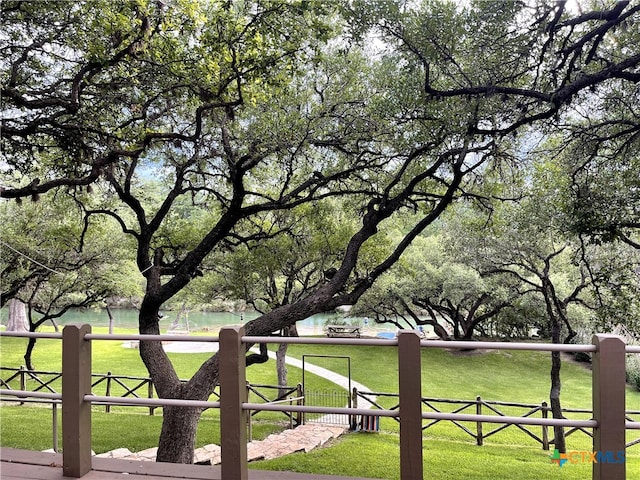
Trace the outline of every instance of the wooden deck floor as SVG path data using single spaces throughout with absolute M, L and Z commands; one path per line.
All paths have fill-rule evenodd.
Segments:
M 150 462 L 98 458 L 94 457 L 92 462 L 93 470 L 81 478 L 85 480 L 112 480 L 116 478 L 122 480 L 125 473 L 127 480 L 166 480 L 170 479 L 193 480 L 222 480 L 220 466 L 181 465 Z M 70 478 L 63 475 L 61 454 L 37 452 L 0 447 L 0 479 L 5 480 L 61 480 Z M 249 480 L 337 480 L 341 479 L 358 480 L 371 480 L 357 477 L 340 477 L 324 475 L 253 470 L 249 469 Z

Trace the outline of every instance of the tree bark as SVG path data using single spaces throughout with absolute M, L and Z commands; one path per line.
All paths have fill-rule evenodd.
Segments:
M 560 352 L 552 352 L 551 384 L 550 397 L 550 402 L 553 419 L 563 419 L 562 408 L 560 400 L 561 383 L 560 378 L 560 371 L 561 365 Z M 564 453 L 566 452 L 566 445 L 564 429 L 562 426 L 554 426 L 554 442 L 555 448 L 559 450 L 559 452 Z
M 286 388 L 288 381 L 288 368 L 287 370 L 285 359 L 288 347 L 288 344 L 284 343 L 280 344 L 276 352 L 276 366 L 278 386 L 280 387 L 278 390 L 278 398 L 283 398 L 287 391 Z
M 140 355 L 149 373 L 159 398 L 205 401 L 208 400 L 218 382 L 218 364 L 216 355 L 207 360 L 191 380 L 183 384 L 180 380 L 160 341 L 150 341 L 140 341 Z M 156 458 L 156 462 L 182 463 L 193 464 L 197 427 L 203 409 L 190 407 L 163 407 L 163 419 Z M 159 318 L 160 304 L 150 293 L 143 301 L 139 315 L 139 330 L 141 334 L 160 334 Z
M 23 357 L 25 361 L 25 365 L 28 370 L 34 370 L 34 368 L 32 362 L 32 353 L 36 343 L 36 338 L 29 338 L 27 346 L 24 357 Z
M 288 384 L 288 371 L 285 360 L 288 347 L 288 343 L 280 344 L 276 352 L 276 366 L 278 385 L 280 387 L 278 391 L 278 398 L 282 398 L 286 395 L 287 389 L 285 388 Z M 297 329 L 295 325 L 283 329 L 283 336 L 297 337 L 298 335 Z
M 179 407 L 163 407 L 163 421 L 156 458 L 156 462 L 165 462 L 191 464 L 194 460 L 195 442 L 198 424 L 202 411 L 200 408 Z
M 29 324 L 27 319 L 25 303 L 16 298 L 9 299 L 8 321 L 6 330 L 12 332 L 29 332 Z
M 434 332 L 440 339 L 445 340 L 451 340 L 451 338 L 449 334 L 445 328 L 437 322 L 430 322 L 426 324 L 433 326 Z
M 109 305 L 107 303 L 106 308 L 106 310 L 109 320 L 108 330 L 110 335 L 113 334 L 114 324 L 114 318 L 111 310 Z
M 560 399 L 561 389 L 561 380 L 560 376 L 561 364 L 561 353 L 554 350 L 551 354 L 552 364 L 550 374 L 551 379 L 550 402 L 553 419 L 563 419 L 562 408 Z M 564 428 L 560 426 L 554 426 L 554 446 L 561 453 L 566 453 L 566 445 Z M 557 319 L 553 316 L 552 321 L 552 343 L 556 344 L 560 344 L 560 335 L 561 325 Z

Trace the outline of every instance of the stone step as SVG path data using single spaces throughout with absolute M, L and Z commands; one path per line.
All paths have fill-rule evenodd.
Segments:
M 266 459 L 271 459 L 297 452 L 308 452 L 325 444 L 330 440 L 336 438 L 345 433 L 348 429 L 344 426 L 317 424 L 305 424 L 293 429 L 285 430 L 277 434 L 270 435 L 263 440 L 247 443 L 247 456 L 249 461 L 254 461 Z M 97 455 L 102 458 L 115 458 L 140 461 L 155 461 L 157 448 L 151 448 L 134 453 L 125 448 L 121 448 Z M 194 455 L 194 463 L 200 463 L 209 462 L 213 465 L 221 463 L 220 445 L 210 444 L 195 450 Z

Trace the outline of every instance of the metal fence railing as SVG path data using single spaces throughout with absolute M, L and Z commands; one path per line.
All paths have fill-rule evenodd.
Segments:
M 480 415 L 493 414 L 501 416 L 508 416 L 507 409 L 521 418 L 526 418 L 536 416 L 540 418 L 550 418 L 551 409 L 545 400 L 539 404 L 490 400 L 477 396 L 475 400 L 423 397 L 422 402 L 426 410 L 441 413 L 445 411 L 453 414 L 470 412 Z M 476 422 L 463 424 L 455 420 L 448 420 L 456 427 L 475 440 L 478 446 L 483 445 L 484 440 L 510 427 L 519 429 L 527 436 L 541 445 L 543 450 L 549 450 L 554 443 L 549 431 L 549 426 L 543 425 L 534 431 L 530 426 L 517 423 L 505 424 L 488 429 L 484 427 L 482 419 Z M 352 394 L 354 401 L 354 407 L 358 405 L 359 398 L 373 406 L 369 417 L 376 417 L 376 410 L 385 408 L 380 404 L 379 399 L 387 398 L 395 399 L 393 406 L 387 408 L 391 410 L 397 410 L 399 405 L 397 401 L 399 393 L 360 391 L 354 388 Z M 563 415 L 578 414 L 590 419 L 594 417 L 592 409 L 562 408 Z M 573 434 L 581 433 L 593 439 L 593 432 L 588 428 L 577 426 L 565 430 L 565 438 Z M 634 416 L 640 415 L 640 410 L 626 410 L 626 421 L 635 422 Z M 422 424 L 423 432 L 445 420 L 432 420 Z M 640 438 L 626 441 L 626 448 L 640 444 Z M 392 418 L 398 423 L 399 418 Z
M 90 325 L 67 325 L 61 334 L 16 333 L 0 332 L 1 336 L 18 336 L 61 339 L 63 352 L 62 393 L 36 392 L 0 389 L 0 397 L 29 398 L 43 398 L 62 402 L 63 452 L 63 472 L 65 476 L 82 477 L 91 470 L 91 404 L 98 403 L 117 405 L 169 406 L 191 406 L 203 408 L 220 408 L 222 461 L 222 478 L 247 478 L 247 433 L 243 423 L 248 411 L 272 411 L 308 414 L 315 413 L 358 416 L 371 414 L 370 409 L 292 405 L 288 402 L 252 403 L 247 401 L 245 369 L 246 344 L 269 343 L 375 345 L 397 348 L 399 409 L 379 409 L 375 416 L 397 418 L 400 424 L 400 478 L 405 479 L 423 478 L 423 420 L 469 422 L 510 425 L 514 424 L 593 429 L 593 452 L 624 452 L 626 429 L 640 429 L 640 422 L 627 421 L 625 411 L 625 353 L 640 353 L 640 347 L 627 347 L 622 338 L 612 335 L 595 335 L 591 345 L 568 345 L 529 343 L 475 342 L 474 347 L 479 349 L 589 352 L 593 354 L 592 371 L 593 419 L 562 419 L 424 411 L 421 390 L 421 348 L 468 349 L 468 342 L 446 341 L 422 341 L 418 333 L 413 331 L 401 331 L 394 340 L 353 338 L 275 337 L 244 336 L 244 327 L 224 327 L 218 337 L 197 337 L 162 335 L 112 335 L 92 334 Z M 91 354 L 90 343 L 94 340 L 191 341 L 215 341 L 220 343 L 219 377 L 221 397 L 216 402 L 155 398 L 119 398 L 91 395 Z M 623 462 L 593 462 L 593 479 L 625 480 L 626 467 Z

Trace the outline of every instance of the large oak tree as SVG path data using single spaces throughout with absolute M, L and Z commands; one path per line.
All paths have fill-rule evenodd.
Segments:
M 180 2 L 3 2 L 2 64 L 2 146 L 5 153 L 2 198 L 30 197 L 58 188 L 71 191 L 92 185 L 119 199 L 119 206 L 87 209 L 87 216 L 109 215 L 135 240 L 137 267 L 147 280 L 139 318 L 140 333 L 159 333 L 159 308 L 189 284 L 206 258 L 263 235 L 261 219 L 277 211 L 317 204 L 336 196 L 347 196 L 352 215 L 359 217 L 359 227 L 342 246 L 335 274 L 298 300 L 270 311 L 246 324 L 247 335 L 268 335 L 312 314 L 355 303 L 374 281 L 394 264 L 412 241 L 458 197 L 473 192 L 488 165 L 500 161 L 511 146 L 506 136 L 525 132 L 529 127 L 552 128 L 558 118 L 585 99 L 582 92 L 603 83 L 636 83 L 639 53 L 616 46 L 616 28 L 626 23 L 636 30 L 639 7 L 623 1 L 575 12 L 565 9 L 565 2 L 476 2 L 464 7 L 448 2 L 353 2 L 351 12 L 339 12 L 336 2 Z M 218 381 L 218 358 L 210 357 L 187 383 L 181 383 L 159 342 L 141 342 L 140 353 L 161 398 L 207 399 Z M 199 409 L 165 407 L 157 460 L 191 463 Z M 358 267 L 363 246 L 384 232 L 390 218 L 408 210 L 414 217 L 404 236 L 363 273 Z M 209 213 L 187 236 L 181 235 L 179 206 L 184 197 Z M 162 180 L 165 194 L 151 202 L 141 185 L 151 176 Z M 378 49 L 370 58 L 358 52 L 359 36 Z

